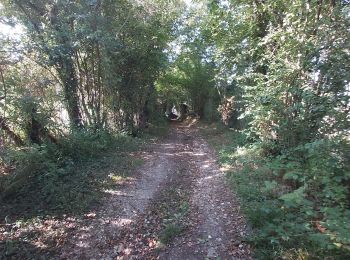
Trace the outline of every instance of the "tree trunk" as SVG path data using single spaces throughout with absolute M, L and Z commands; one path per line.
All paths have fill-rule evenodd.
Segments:
M 78 82 L 74 68 L 73 61 L 69 58 L 61 59 L 57 68 L 64 88 L 64 96 L 66 103 L 69 117 L 72 128 L 78 128 L 82 127 L 82 120 L 79 107 L 78 86 Z
M 42 127 L 40 123 L 36 118 L 36 114 L 37 112 L 35 108 L 33 108 L 31 112 L 31 115 L 30 122 L 27 126 L 28 136 L 31 142 L 37 144 L 41 144 L 42 142 L 40 136 L 41 130 L 42 132 Z

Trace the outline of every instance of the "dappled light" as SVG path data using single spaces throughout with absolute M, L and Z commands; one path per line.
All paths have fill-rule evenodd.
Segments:
M 81 1 L 59 0 L 0 0 L 0 259 L 170 259 L 350 259 L 350 0 L 290 0 L 97 0 Z

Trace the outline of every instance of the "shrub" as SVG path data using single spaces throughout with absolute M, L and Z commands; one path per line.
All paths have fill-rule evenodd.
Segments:
M 243 145 L 245 137 L 240 133 L 225 130 L 232 136 L 228 138 L 226 134 L 221 134 L 226 142 L 220 148 L 220 163 L 233 167 L 228 176 L 234 189 L 242 200 L 243 209 L 254 231 L 248 239 L 254 246 L 255 255 L 257 259 L 298 259 L 330 257 L 334 259 L 347 259 L 350 255 L 350 212 L 349 208 L 350 146 L 346 141 L 339 139 L 320 139 L 295 147 L 286 149 L 276 149 L 276 144 L 263 142 Z M 270 152 L 279 150 L 279 153 Z
M 2 157 L 9 164 L 15 165 L 15 170 L 10 174 L 2 176 L 0 180 L 2 189 L 0 198 L 3 202 L 12 203 L 17 203 L 17 206 L 30 207 L 32 211 L 46 209 L 64 211 L 81 210 L 96 200 L 99 195 L 99 182 L 98 178 L 101 178 L 92 169 L 99 169 L 105 163 L 112 163 L 106 159 L 106 155 L 113 157 L 113 163 L 124 165 L 129 160 L 124 158 L 118 161 L 118 158 L 122 156 L 121 152 L 131 151 L 137 148 L 136 140 L 128 136 L 120 135 L 113 135 L 107 132 L 100 132 L 94 133 L 87 131 L 79 131 L 59 140 L 58 145 L 50 143 L 39 145 L 35 145 L 18 150 L 7 151 Z

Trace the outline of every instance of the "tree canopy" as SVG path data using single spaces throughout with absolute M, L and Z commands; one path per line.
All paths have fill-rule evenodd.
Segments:
M 41 186 L 54 175 L 58 178 L 60 169 L 70 170 L 68 160 L 80 160 L 72 143 L 86 152 L 81 156 L 94 156 L 86 142 L 93 142 L 99 152 L 106 150 L 114 135 L 140 136 L 149 125 L 160 125 L 172 107 L 188 106 L 190 113 L 208 122 L 219 122 L 242 134 L 244 141 L 241 145 L 252 150 L 260 161 L 251 170 L 265 172 L 256 178 L 264 178 L 266 197 L 261 195 L 259 207 L 266 223 L 257 225 L 258 232 L 254 240 L 259 257 L 266 258 L 272 250 L 275 258 L 284 257 L 293 250 L 306 250 L 312 259 L 316 256 L 349 255 L 350 241 L 349 231 L 350 165 L 350 44 L 350 2 L 346 0 L 206 0 L 200 1 L 140 0 L 0 0 L 0 25 L 21 28 L 20 36 L 10 37 L 9 33 L 0 33 L 0 125 L 1 165 L 6 165 L 6 177 L 0 179 L 0 191 L 4 199 L 26 186 L 20 180 L 37 176 Z M 44 167 L 36 165 L 31 168 L 40 154 L 50 163 Z M 50 177 L 38 177 L 42 172 L 52 172 Z M 59 156 L 66 158 L 65 163 L 59 160 Z

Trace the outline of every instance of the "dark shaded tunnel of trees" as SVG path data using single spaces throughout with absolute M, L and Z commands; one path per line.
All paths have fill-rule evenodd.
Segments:
M 250 151 L 254 156 L 239 160 L 234 156 L 225 159 L 232 161 L 261 183 L 255 186 L 249 180 L 244 185 L 259 199 L 246 214 L 250 216 L 251 225 L 258 230 L 251 242 L 262 260 L 271 254 L 277 259 L 289 255 L 309 255 L 311 259 L 316 256 L 336 256 L 346 260 L 350 253 L 350 147 L 349 143 L 350 101 L 350 3 L 345 0 L 210 0 L 206 1 L 96 0 L 83 1 L 55 0 L 0 0 L 0 204 L 0 224 L 12 210 L 10 205 L 22 205 L 17 211 L 27 212 L 29 203 L 35 198 L 35 209 L 46 208 L 59 212 L 78 201 L 88 201 L 91 179 L 79 176 L 79 167 L 97 159 L 112 151 L 128 151 L 132 144 L 152 131 L 167 127 L 169 121 L 182 121 L 189 117 L 200 118 L 203 124 L 214 125 L 229 132 L 225 149 L 237 151 Z M 87 184 L 84 192 L 78 187 Z M 246 168 L 253 162 L 257 165 Z M 238 132 L 241 139 L 235 139 Z

